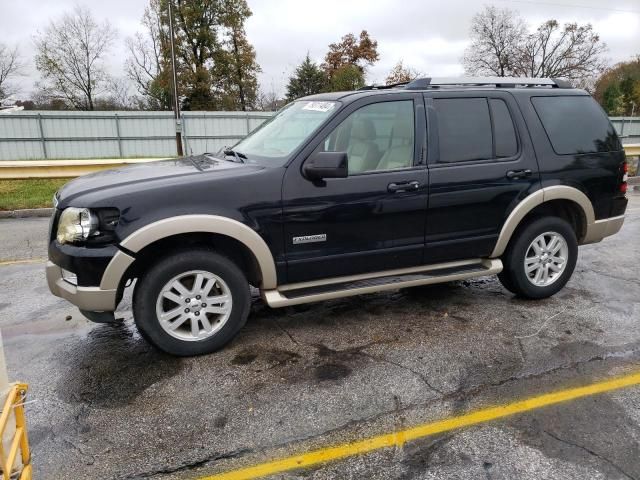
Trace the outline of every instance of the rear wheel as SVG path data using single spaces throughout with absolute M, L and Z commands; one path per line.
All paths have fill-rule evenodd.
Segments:
M 536 299 L 549 297 L 561 290 L 571 277 L 576 264 L 578 248 L 575 232 L 567 222 L 557 217 L 548 217 L 534 220 L 519 231 L 514 239 L 510 243 L 503 257 L 504 271 L 498 276 L 501 282 L 507 289 L 516 294 L 527 298 Z
M 240 269 L 227 258 L 207 249 L 178 252 L 157 263 L 140 278 L 134 294 L 133 308 L 136 325 L 143 336 L 151 343 L 160 349 L 173 355 L 186 356 L 210 353 L 220 348 L 230 341 L 246 322 L 250 307 L 250 292 L 248 282 Z

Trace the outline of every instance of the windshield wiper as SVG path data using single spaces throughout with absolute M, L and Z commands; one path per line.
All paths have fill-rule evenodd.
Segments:
M 245 163 L 244 159 L 245 160 L 247 159 L 246 155 L 240 152 L 236 152 L 235 150 L 231 149 L 224 149 L 222 153 L 226 156 L 232 156 L 234 157 L 236 162 L 239 163 Z

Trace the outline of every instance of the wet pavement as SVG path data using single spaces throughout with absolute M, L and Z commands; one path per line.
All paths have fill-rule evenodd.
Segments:
M 640 196 L 633 195 L 622 232 L 598 244 L 582 247 L 575 275 L 562 292 L 550 299 L 535 302 L 516 299 L 492 277 L 274 310 L 255 300 L 248 325 L 227 348 L 213 355 L 187 359 L 172 358 L 154 350 L 143 341 L 133 327 L 126 299 L 122 309 L 123 325 L 92 325 L 67 303 L 48 294 L 42 263 L 0 266 L 0 324 L 11 378 L 30 383 L 28 418 L 36 479 L 190 479 L 327 445 L 351 441 L 559 389 L 571 388 L 640 369 Z M 278 479 L 400 479 L 483 478 L 492 479 L 587 478 L 640 479 L 640 387 L 632 387 L 409 443 L 402 448 L 387 449 L 314 468 L 277 475 Z M 45 257 L 46 219 L 0 220 L 0 260 Z

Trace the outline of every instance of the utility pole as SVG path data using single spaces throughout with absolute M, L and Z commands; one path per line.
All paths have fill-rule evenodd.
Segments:
M 180 107 L 179 101 L 175 53 L 174 38 L 173 13 L 172 8 L 173 0 L 169 0 L 169 15 L 170 37 L 171 54 L 174 98 L 174 109 L 176 124 L 176 139 L 177 153 L 179 157 L 183 157 L 182 134 L 182 129 Z

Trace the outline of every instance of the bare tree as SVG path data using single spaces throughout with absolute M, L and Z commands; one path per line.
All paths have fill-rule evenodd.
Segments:
M 100 98 L 96 100 L 95 108 L 101 110 L 130 110 L 138 106 L 139 103 L 137 98 L 131 94 L 131 81 L 125 77 L 117 77 L 109 80 L 106 94 Z
M 23 74 L 24 64 L 20 57 L 18 47 L 11 48 L 4 44 L 0 43 L 0 101 L 18 92 L 20 88 L 12 82 L 17 77 Z
M 528 33 L 525 23 L 517 13 L 507 9 L 499 9 L 489 6 L 482 12 L 475 15 L 472 21 L 471 34 L 472 42 L 462 59 L 467 75 L 484 75 L 565 78 L 572 81 L 575 85 L 585 87 L 593 86 L 593 78 L 597 77 L 606 67 L 606 61 L 602 58 L 607 48 L 590 24 L 580 25 L 573 23 L 562 26 L 555 20 L 547 20 L 532 33 Z
M 532 77 L 539 77 L 564 78 L 580 82 L 584 82 L 588 78 L 597 77 L 606 67 L 606 63 L 602 56 L 608 49 L 595 32 L 591 24 L 581 25 L 570 23 L 561 27 L 556 20 L 547 20 L 532 34 L 527 36 L 518 54 L 514 67 L 514 72 L 518 75 Z
M 256 106 L 258 111 L 262 111 L 271 112 L 279 110 L 283 106 L 287 103 L 286 100 L 280 97 L 273 86 L 268 90 L 261 90 L 258 95 L 257 102 Z
M 145 11 L 141 22 L 146 31 L 144 34 L 139 32 L 125 41 L 130 54 L 125 65 L 127 76 L 133 81 L 138 92 L 143 98 L 147 108 L 154 109 L 171 109 L 170 79 L 166 67 L 170 61 L 166 56 L 168 49 L 167 44 L 168 40 L 162 20 L 159 0 L 151 0 Z
M 42 90 L 52 98 L 64 99 L 75 108 L 86 110 L 94 110 L 97 96 L 107 90 L 109 77 L 103 64 L 104 57 L 108 54 L 117 34 L 108 21 L 97 23 L 88 7 L 76 6 L 72 13 L 65 14 L 60 20 L 51 22 L 44 32 L 37 35 L 35 41 L 37 51 L 36 58 L 36 66 L 43 77 Z
M 526 25 L 516 12 L 508 9 L 499 9 L 489 5 L 485 10 L 474 15 L 471 26 L 471 44 L 466 50 L 462 60 L 463 65 L 467 74 L 472 75 L 506 76 L 513 74 L 513 67 L 522 45 L 526 37 Z

